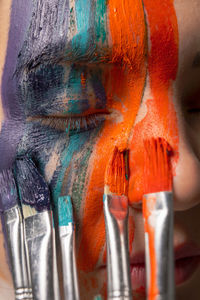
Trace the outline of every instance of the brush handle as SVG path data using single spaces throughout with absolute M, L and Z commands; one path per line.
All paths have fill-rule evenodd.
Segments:
M 26 239 L 29 257 L 30 268 L 32 284 L 33 296 L 34 300 L 54 300 L 54 294 L 53 263 L 53 249 L 52 226 L 52 221 L 51 212 L 47 211 L 39 213 L 32 216 L 25 218 L 25 229 Z
M 66 226 L 59 226 L 59 234 L 61 247 L 62 257 L 63 281 L 64 279 L 64 290 L 65 300 L 79 300 L 80 298 L 79 293 L 78 282 L 76 265 L 75 254 L 75 233 L 74 226 L 72 222 L 68 222 L 70 223 Z
M 106 228 L 107 257 L 108 286 L 108 299 L 125 300 L 132 300 L 132 292 L 130 276 L 129 248 L 128 241 L 128 201 L 127 197 L 123 196 L 110 195 L 104 194 L 104 212 Z M 126 204 L 124 206 L 119 204 L 124 203 Z
M 53 237 L 53 272 L 54 288 L 54 299 L 56 300 L 60 300 L 60 289 L 59 285 L 58 270 L 57 261 L 56 244 L 56 240 L 55 227 L 53 227 L 52 235 Z M 52 220 L 53 222 L 53 219 Z
M 14 207 L 5 211 L 2 216 L 6 232 L 6 238 L 9 256 L 9 259 L 11 267 L 11 271 L 13 279 L 14 288 L 15 288 L 16 299 L 19 299 L 19 295 L 23 294 L 25 292 L 31 295 L 32 290 L 31 286 L 31 282 L 28 270 L 28 264 L 26 254 L 24 234 L 24 230 L 22 220 L 21 212 L 18 206 L 14 206 Z
M 143 213 L 145 225 L 145 250 L 146 262 L 147 294 L 148 300 L 174 300 L 174 264 L 173 241 L 173 197 L 172 192 L 161 192 L 157 193 L 152 193 L 143 196 Z

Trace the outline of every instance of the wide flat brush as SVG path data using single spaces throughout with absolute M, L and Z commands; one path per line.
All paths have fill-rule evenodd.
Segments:
M 19 192 L 23 213 L 25 228 L 25 235 L 29 257 L 32 286 L 34 300 L 54 300 L 53 254 L 52 220 L 50 205 L 50 197 L 48 187 L 44 179 L 38 171 L 34 163 L 28 157 L 23 157 L 22 159 L 18 159 L 15 166 L 16 176 Z
M 172 149 L 168 143 L 162 138 L 152 139 L 144 141 L 145 155 L 144 180 L 144 187 L 145 193 L 143 197 L 143 212 L 145 232 L 145 251 L 146 261 L 147 295 L 149 300 L 174 300 L 174 265 L 173 242 L 173 205 L 172 182 L 172 176 L 171 161 Z
M 11 168 L 0 172 L 0 202 L 2 223 L 4 228 L 5 239 L 7 247 L 11 272 L 13 280 L 15 291 L 15 300 L 24 299 L 32 299 L 32 292 L 30 279 L 28 269 L 28 265 L 25 248 L 25 244 L 23 227 L 22 218 L 20 207 L 18 203 L 18 196 L 14 178 Z
M 62 259 L 62 266 L 63 274 L 64 290 L 65 300 L 79 300 L 79 292 L 78 285 L 77 272 L 75 256 L 75 228 L 73 218 L 73 209 L 71 201 L 71 197 L 69 196 L 58 197 L 58 213 L 59 235 L 60 243 L 61 247 Z
M 105 181 L 103 202 L 106 230 L 107 256 L 108 291 L 108 300 L 115 299 L 121 300 L 124 299 L 132 299 L 132 292 L 130 276 L 129 248 L 128 241 L 128 199 L 126 195 L 125 197 L 127 184 L 125 173 L 126 175 L 124 157 L 124 153 L 119 151 L 117 147 L 115 147 L 111 158 L 108 164 L 105 174 Z

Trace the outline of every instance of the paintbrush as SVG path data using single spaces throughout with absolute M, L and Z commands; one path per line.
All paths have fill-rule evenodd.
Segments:
M 30 278 L 28 271 L 28 266 L 25 248 L 24 233 L 23 228 L 22 217 L 20 207 L 18 203 L 18 196 L 15 182 L 11 168 L 0 172 L 0 200 L 2 224 L 4 229 L 5 239 L 9 257 L 10 267 L 11 272 L 15 291 L 15 299 L 32 299 L 32 292 Z
M 38 171 L 33 161 L 26 157 L 16 160 L 15 167 L 16 176 L 22 208 L 25 228 L 25 235 L 29 259 L 33 296 L 34 300 L 49 300 L 54 299 L 53 256 L 52 219 L 50 205 L 50 196 L 48 187 L 44 179 Z
M 75 257 L 75 228 L 73 218 L 73 209 L 71 201 L 71 197 L 69 196 L 58 197 L 58 216 L 59 232 L 60 246 L 61 244 L 62 262 L 63 277 L 64 285 L 64 295 L 66 300 L 79 300 L 79 292 L 77 274 L 76 262 Z
M 173 242 L 173 205 L 172 182 L 172 172 L 171 161 L 172 149 L 168 143 L 162 138 L 152 139 L 144 141 L 145 155 L 144 180 L 144 186 L 145 194 L 143 198 L 143 214 L 145 226 L 145 251 L 146 261 L 147 295 L 149 300 L 174 300 L 174 265 Z
M 102 296 L 100 295 L 96 295 L 93 300 L 102 300 Z
M 115 147 L 111 158 L 108 164 L 105 174 L 105 181 L 103 203 L 105 220 L 106 230 L 107 256 L 108 292 L 108 299 L 132 299 L 132 293 L 130 275 L 129 248 L 128 243 L 128 199 L 125 195 L 127 186 L 125 165 L 124 158 L 124 153 L 119 151 L 117 147 Z
M 54 289 L 54 298 L 55 300 L 59 300 L 61 299 L 60 290 L 59 282 L 58 269 L 57 251 L 56 241 L 56 237 L 55 222 L 53 214 L 52 215 L 52 220 L 53 228 L 52 232 L 53 244 L 53 271 Z

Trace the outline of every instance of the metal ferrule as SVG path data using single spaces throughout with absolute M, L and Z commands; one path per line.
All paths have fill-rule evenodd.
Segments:
M 126 197 L 124 196 L 109 195 L 105 194 L 104 197 L 104 212 L 106 228 L 107 257 L 107 263 L 108 285 L 108 299 L 123 300 L 132 300 L 132 292 L 130 276 L 129 247 L 128 240 L 128 206 L 118 219 L 113 213 L 110 205 L 114 198 L 117 199 L 116 197 Z
M 29 217 L 25 218 L 25 231 L 27 246 L 29 257 L 30 268 L 34 300 L 54 300 L 53 267 L 53 250 L 52 227 L 52 223 L 51 212 L 45 211 Z
M 155 271 L 156 276 L 155 280 L 158 292 L 157 294 L 153 295 L 150 299 L 159 300 L 174 300 L 174 261 L 173 238 L 173 197 L 172 192 L 165 192 L 153 193 L 144 195 L 143 201 L 145 201 L 144 205 L 146 206 L 147 210 L 145 213 L 149 215 L 147 220 L 145 220 L 146 225 L 145 232 L 145 252 L 146 260 L 147 296 L 149 300 L 149 292 L 151 281 L 151 268 L 156 267 L 156 273 Z M 154 251 L 156 263 L 156 266 L 152 266 L 150 251 Z M 154 245 L 154 249 L 150 249 L 150 244 Z M 153 231 L 153 235 L 149 233 Z
M 11 269 L 15 291 L 15 300 L 22 299 L 32 299 L 32 291 L 29 273 L 28 272 L 28 267 L 26 254 L 25 247 L 24 233 L 22 220 L 21 211 L 17 205 L 12 208 L 4 211 L 3 216 L 3 223 L 4 221 L 7 237 L 7 245 L 9 253 L 9 257 Z
M 52 235 L 53 237 L 53 272 L 54 288 L 54 299 L 56 300 L 60 300 L 60 292 L 59 283 L 58 272 L 57 261 L 56 244 L 56 240 L 55 227 L 53 227 Z
M 59 235 L 61 247 L 62 257 L 63 281 L 64 279 L 64 291 L 65 299 L 68 300 L 80 300 L 78 284 L 77 273 L 75 254 L 75 233 L 74 226 L 72 222 L 69 222 L 67 226 L 59 226 Z

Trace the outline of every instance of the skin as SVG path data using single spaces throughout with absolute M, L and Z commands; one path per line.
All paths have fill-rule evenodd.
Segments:
M 12 34 L 12 24 L 16 24 L 16 14 L 10 15 L 8 0 L 0 2 L 0 12 L 5 11 L 1 27 L 0 75 L 1 81 L 1 101 L 3 109 L 1 116 L 1 129 L 0 144 L 7 133 L 6 145 L 0 149 L 4 158 L 0 168 L 8 168 L 17 155 L 29 153 L 48 182 L 55 208 L 59 196 L 71 195 L 75 212 L 75 218 L 77 230 L 77 259 L 82 299 L 91 299 L 97 293 L 105 293 L 105 256 L 105 231 L 102 204 L 105 168 L 114 146 L 129 150 L 129 165 L 130 173 L 128 194 L 130 206 L 129 228 L 131 253 L 139 253 L 144 251 L 144 238 L 141 202 L 143 191 L 143 139 L 160 136 L 168 141 L 174 151 L 173 159 L 175 224 L 174 233 L 174 246 L 181 245 L 187 241 L 196 243 L 200 247 L 199 217 L 200 209 L 199 201 L 200 197 L 200 140 L 198 135 L 200 123 L 198 98 L 199 94 L 200 62 L 198 60 L 200 50 L 199 15 L 199 4 L 197 0 L 153 1 L 144 0 L 145 16 L 142 4 L 139 0 L 125 2 L 109 0 L 109 11 L 103 1 L 98 1 L 90 19 L 79 14 L 82 9 L 89 14 L 92 1 L 76 1 L 77 16 L 76 23 L 71 9 L 69 32 L 66 19 L 58 24 L 64 43 L 63 49 L 57 46 L 48 53 L 50 57 L 38 57 L 43 45 L 58 35 L 55 28 L 41 22 L 41 29 L 31 26 L 32 6 L 26 8 L 28 12 L 24 13 L 24 2 L 15 8 L 21 23 L 18 29 L 18 41 L 14 41 Z M 177 299 L 199 299 L 198 279 L 200 275 L 200 268 L 189 280 L 177 288 Z M 90 117 L 87 130 L 76 132 L 72 131 L 69 121 L 70 115 L 80 122 L 80 116 L 99 113 L 96 126 Z M 6 284 L 11 282 L 3 251 L 1 249 L 1 280 Z M 8 69 L 8 62 L 12 44 L 18 49 L 17 54 L 12 55 L 13 65 Z M 12 85 L 13 98 L 7 92 L 9 81 L 5 78 L 11 78 L 11 83 L 16 82 L 16 91 Z M 97 57 L 92 62 L 89 54 L 83 62 L 82 57 L 86 52 Z M 33 43 L 29 33 L 34 33 L 36 38 Z M 57 62 L 60 52 L 67 53 Z M 0 296 L 4 295 L 5 284 L 0 290 Z M 52 117 L 51 125 L 44 115 Z M 72 39 L 73 43 L 68 47 L 66 42 Z M 44 29 L 51 34 L 42 36 Z M 37 23 L 42 21 L 35 13 Z M 70 99 L 78 100 L 73 104 Z M 45 104 L 42 111 L 41 102 Z M 8 119 L 12 123 L 8 127 Z M 137 299 L 145 299 L 140 295 Z M 77 62 L 75 52 L 79 57 Z M 88 34 L 88 27 L 92 27 Z M 13 78 L 13 71 L 17 71 Z

